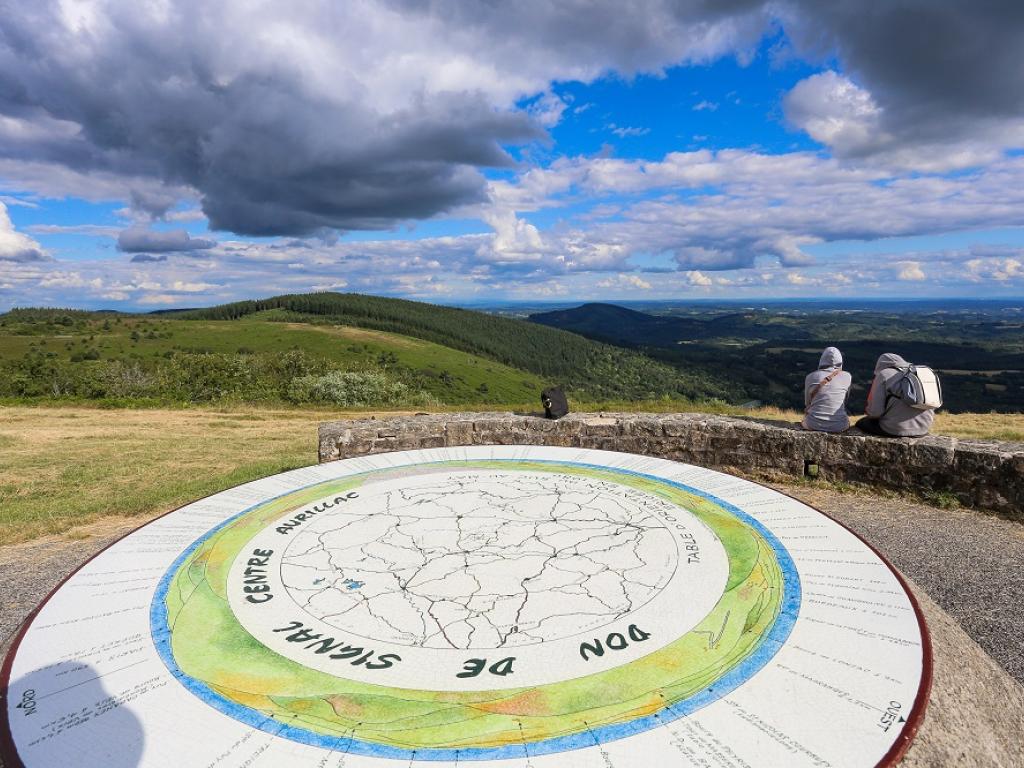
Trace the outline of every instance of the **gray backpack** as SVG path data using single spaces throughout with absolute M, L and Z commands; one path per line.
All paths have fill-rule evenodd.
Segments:
M 923 366 L 911 365 L 905 368 L 899 368 L 901 375 L 893 378 L 889 383 L 887 388 L 890 394 L 913 408 L 921 410 L 929 410 L 938 408 L 942 406 L 941 384 L 937 375 L 929 366 Z

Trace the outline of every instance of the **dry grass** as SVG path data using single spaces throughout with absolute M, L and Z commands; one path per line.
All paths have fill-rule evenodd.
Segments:
M 966 439 L 976 439 L 1024 442 L 1024 414 L 1002 414 L 998 413 L 978 414 L 952 414 L 940 412 L 937 416 L 934 432 Z
M 83 407 L 0 407 L 0 544 L 20 542 L 48 534 L 89 535 L 87 526 L 101 519 L 135 517 L 142 520 L 217 491 L 256 478 L 316 462 L 316 426 L 319 421 L 345 416 L 337 411 L 246 408 L 159 410 L 106 410 Z M 964 438 L 1024 441 L 1024 414 L 941 414 L 938 419 L 936 432 Z M 678 411 L 680 403 L 589 403 L 578 410 L 633 410 Z M 800 420 L 798 412 L 773 409 L 750 411 L 724 407 L 717 412 L 792 422 Z
M 317 462 L 316 424 L 338 412 L 239 409 L 225 410 L 104 410 L 85 408 L 45 408 L 13 407 L 0 409 L 0 543 L 11 543 L 60 532 L 109 516 L 147 518 L 206 495 L 255 478 Z

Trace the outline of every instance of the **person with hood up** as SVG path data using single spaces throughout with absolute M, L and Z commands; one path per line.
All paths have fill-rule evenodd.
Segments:
M 849 426 L 849 417 L 846 410 L 846 405 L 853 377 L 842 369 L 843 361 L 840 351 L 834 347 L 827 347 L 820 357 L 818 370 L 807 375 L 804 388 L 805 396 L 805 414 L 801 424 L 804 429 L 837 433 L 846 430 Z
M 869 392 L 865 411 L 866 415 L 857 422 L 857 428 L 869 434 L 894 437 L 920 437 L 928 434 L 934 421 L 934 410 L 928 409 L 924 410 L 912 407 L 891 392 L 891 386 L 911 364 L 895 353 L 885 353 L 878 358 L 874 371 L 874 377 Z

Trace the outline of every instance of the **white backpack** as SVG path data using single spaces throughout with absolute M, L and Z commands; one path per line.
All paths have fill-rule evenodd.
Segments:
M 906 368 L 900 368 L 902 375 L 893 379 L 888 388 L 891 394 L 910 406 L 920 410 L 929 410 L 938 408 L 942 406 L 941 384 L 937 375 L 930 367 L 911 365 Z

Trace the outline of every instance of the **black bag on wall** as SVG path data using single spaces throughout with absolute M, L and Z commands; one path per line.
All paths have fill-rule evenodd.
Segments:
M 567 399 L 561 388 L 557 387 L 551 387 L 542 391 L 541 396 L 541 401 L 545 410 L 545 416 L 550 419 L 558 419 L 568 414 L 569 410 Z

